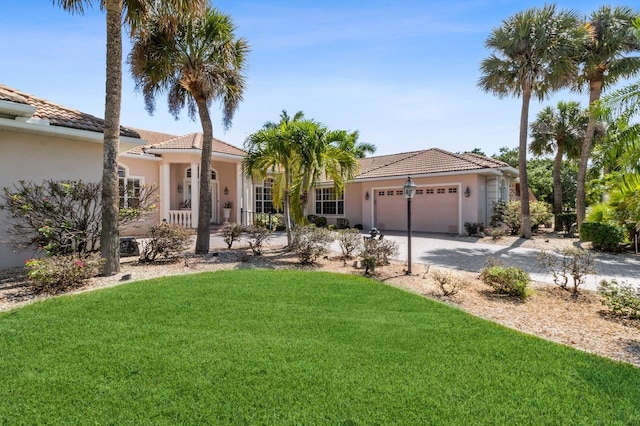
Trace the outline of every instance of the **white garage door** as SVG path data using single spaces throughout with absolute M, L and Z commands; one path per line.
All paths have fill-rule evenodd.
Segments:
M 459 189 L 457 185 L 453 186 L 419 187 L 412 202 L 412 230 L 420 232 L 459 233 L 458 223 L 459 211 Z M 379 189 L 375 191 L 374 223 L 379 230 L 407 231 L 407 202 L 402 193 L 402 189 L 389 189 Z

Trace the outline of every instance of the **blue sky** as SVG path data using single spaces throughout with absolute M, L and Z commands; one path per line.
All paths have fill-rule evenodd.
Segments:
M 230 130 L 223 132 L 218 105 L 212 107 L 215 137 L 241 147 L 244 139 L 267 121 L 276 121 L 283 108 L 291 114 L 299 110 L 333 129 L 360 130 L 361 140 L 378 146 L 378 155 L 438 147 L 456 152 L 480 148 L 490 156 L 503 146 L 517 147 L 521 99 L 499 99 L 478 89 L 479 64 L 489 53 L 483 45 L 491 30 L 516 11 L 543 5 L 544 1 L 499 0 L 389 1 L 221 0 L 214 5 L 234 18 L 238 35 L 246 38 L 251 46 L 248 62 L 248 88 Z M 67 13 L 45 0 L 23 0 L 19 2 L 4 2 L 0 8 L 0 83 L 100 117 L 104 114 L 105 45 L 105 17 L 97 7 L 80 16 Z M 168 112 L 165 96 L 157 97 L 155 114 L 151 117 L 145 110 L 142 96 L 136 92 L 125 63 L 121 123 L 126 125 L 179 135 L 201 131 L 200 124 L 189 119 L 185 111 L 177 122 Z M 532 101 L 530 121 L 543 106 L 574 98 L 586 105 L 587 95 L 561 92 L 542 103 Z M 571 8 L 586 16 L 605 2 L 582 0 L 558 2 L 560 8 Z M 126 55 L 131 47 L 126 40 L 124 48 Z M 632 3 L 608 2 L 613 5 Z

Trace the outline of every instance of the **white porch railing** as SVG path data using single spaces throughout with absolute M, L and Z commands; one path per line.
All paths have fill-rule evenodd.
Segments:
M 177 224 L 184 228 L 192 228 L 192 214 L 191 210 L 169 210 L 169 223 L 173 224 Z

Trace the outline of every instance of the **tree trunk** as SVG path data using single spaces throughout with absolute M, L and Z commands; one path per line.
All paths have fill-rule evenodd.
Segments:
M 564 153 L 564 146 L 561 141 L 557 141 L 557 150 L 553 165 L 553 180 L 554 202 L 554 214 L 555 218 L 554 229 L 556 231 L 562 231 L 562 224 L 558 217 L 562 212 L 563 204 L 562 187 L 561 170 Z
M 589 112 L 589 120 L 584 141 L 583 140 L 579 164 L 577 180 L 576 203 L 576 207 L 578 230 L 582 224 L 586 215 L 586 194 L 585 187 L 587 170 L 597 121 L 596 113 L 593 108 L 596 102 L 600 99 L 602 88 L 602 80 L 597 79 L 590 81 Z
M 106 86 L 104 126 L 102 190 L 102 207 L 100 247 L 102 256 L 105 260 L 102 273 L 107 276 L 116 274 L 120 271 L 119 254 L 119 231 L 118 227 L 119 211 L 119 199 L 117 166 L 119 143 L 122 75 L 122 0 L 109 0 L 105 2 L 107 39 L 106 54 Z
M 200 177 L 199 213 L 195 251 L 196 254 L 207 254 L 210 248 L 211 214 L 212 203 L 211 196 L 211 163 L 212 149 L 213 129 L 211 119 L 205 98 L 196 98 L 196 102 L 202 126 L 203 131 L 202 152 L 201 156 Z
M 529 107 L 531 96 L 531 89 L 524 89 L 523 93 L 521 115 L 519 141 L 519 169 L 521 212 L 521 223 L 520 236 L 527 239 L 531 237 L 531 228 L 529 198 L 529 191 L 527 171 L 527 160 L 526 156 L 527 152 L 528 124 L 528 119 Z
M 285 223 L 287 235 L 287 247 L 292 249 L 292 238 L 291 234 L 292 222 L 291 218 L 290 197 L 290 193 L 289 189 L 286 189 L 284 195 L 283 206 Z M 291 186 L 289 172 L 285 170 L 285 181 L 290 189 Z

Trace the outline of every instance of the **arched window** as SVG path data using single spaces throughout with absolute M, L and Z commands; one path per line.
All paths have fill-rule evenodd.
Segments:
M 119 208 L 139 208 L 139 200 L 141 189 L 144 184 L 144 178 L 139 176 L 131 176 L 129 173 L 129 168 L 124 165 L 118 165 L 119 203 Z
M 255 186 L 255 213 L 276 213 L 273 203 L 273 187 L 274 179 L 268 178 L 263 181 L 262 185 Z

